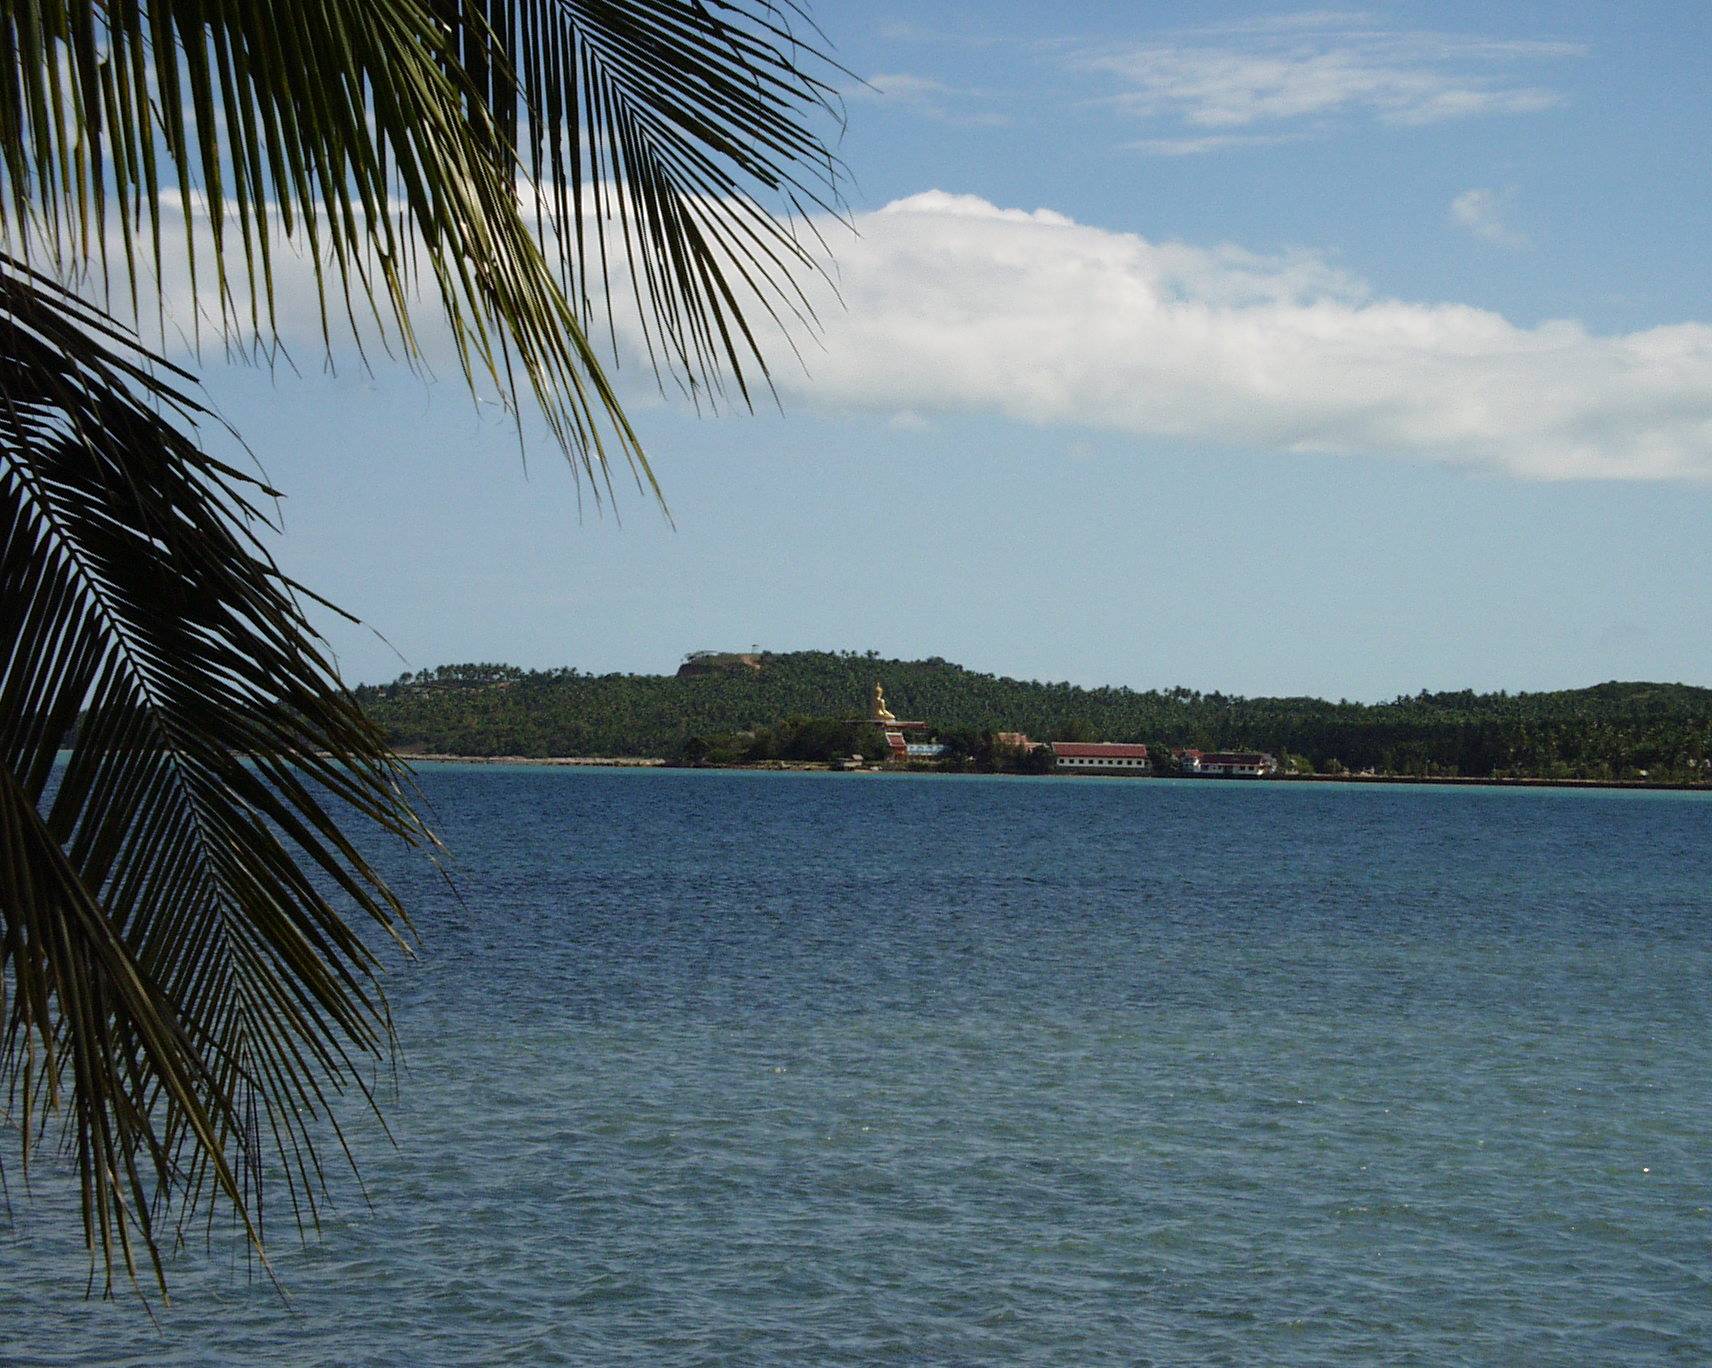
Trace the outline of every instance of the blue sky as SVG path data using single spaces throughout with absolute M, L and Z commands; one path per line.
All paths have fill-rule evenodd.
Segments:
M 288 570 L 359 614 L 369 626 L 325 625 L 351 680 L 470 658 L 593 670 L 670 671 L 691 648 L 846 648 L 952 659 L 986 671 L 1086 683 L 1376 699 L 1424 687 L 1542 689 L 1637 677 L 1712 684 L 1712 236 L 1706 34 L 1696 6 L 1389 4 L 1319 11 L 1242 5 L 922 3 L 821 3 L 814 12 L 854 74 L 843 141 L 854 230 L 829 235 L 845 308 L 828 305 L 801 367 L 778 352 L 779 409 L 700 418 L 658 398 L 633 364 L 627 389 L 675 524 L 634 491 L 596 515 L 534 424 L 517 433 L 458 386 L 340 360 L 330 375 L 297 348 L 302 375 L 207 363 L 209 392 L 289 497 L 276 552 Z

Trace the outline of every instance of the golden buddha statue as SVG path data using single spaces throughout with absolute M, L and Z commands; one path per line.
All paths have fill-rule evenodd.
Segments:
M 894 714 L 888 710 L 882 685 L 876 680 L 873 689 L 873 695 L 871 707 L 871 716 L 873 720 L 878 721 L 890 722 L 896 720 Z

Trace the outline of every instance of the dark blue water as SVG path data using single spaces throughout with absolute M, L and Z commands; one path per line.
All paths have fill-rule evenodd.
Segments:
M 360 1151 L 373 1209 L 350 1197 L 306 1250 L 275 1227 L 275 1257 L 290 1305 L 225 1253 L 175 1264 L 176 1303 L 154 1331 L 131 1304 L 87 1303 L 63 1185 L 43 1183 L 0 1246 L 0 1330 L 10 1359 L 47 1362 L 1132 1363 L 1702 1364 L 1712 1360 L 1712 805 L 1701 795 L 1360 788 L 1191 782 L 667 773 L 444 767 L 423 776 L 456 859 L 462 908 L 421 868 L 399 865 L 416 907 L 426 953 L 391 979 L 407 1066 L 390 1113 L 398 1148 L 366 1129 Z

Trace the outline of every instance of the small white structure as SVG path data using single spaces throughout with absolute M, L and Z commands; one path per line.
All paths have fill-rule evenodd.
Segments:
M 1140 744 L 1101 742 L 1053 742 L 1054 768 L 1060 771 L 1092 773 L 1151 774 L 1152 767 L 1147 746 Z
M 1267 753 L 1251 752 L 1207 752 L 1185 751 L 1180 760 L 1180 767 L 1185 774 L 1213 777 L 1260 777 L 1276 773 L 1278 766 L 1276 758 Z

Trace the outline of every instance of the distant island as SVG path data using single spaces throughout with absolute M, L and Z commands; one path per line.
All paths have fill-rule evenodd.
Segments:
M 1309 698 L 1248 698 L 1186 689 L 1089 688 L 978 673 L 938 658 L 908 661 L 852 652 L 700 652 L 669 675 L 587 674 L 573 668 L 538 671 L 491 663 L 446 665 L 355 690 L 361 704 L 404 754 L 474 757 L 655 757 L 679 764 L 851 763 L 851 758 L 929 768 L 1043 771 L 1054 767 L 1033 741 L 1125 743 L 1149 748 L 1148 773 L 1171 774 L 1197 753 L 1260 753 L 1276 761 L 1277 773 L 1691 784 L 1712 782 L 1712 690 L 1680 684 L 1610 682 L 1576 690 L 1532 693 L 1421 692 L 1374 705 Z M 870 699 L 883 678 L 882 712 L 919 720 L 902 752 L 873 715 Z

